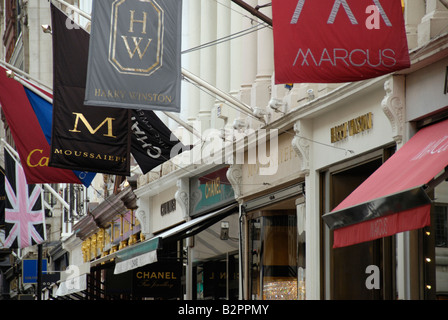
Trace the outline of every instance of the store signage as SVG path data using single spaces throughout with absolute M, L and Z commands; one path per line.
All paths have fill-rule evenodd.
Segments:
M 149 297 L 164 297 L 166 298 L 179 296 L 181 289 L 182 266 L 180 262 L 158 262 L 133 270 L 133 292 L 135 295 Z
M 410 67 L 410 62 L 402 4 L 399 0 L 321 0 L 317 1 L 295 0 L 273 0 L 272 5 L 274 48 L 275 83 L 337 83 L 357 81 L 376 77 Z
M 22 261 L 22 276 L 23 284 L 28 284 L 37 283 L 38 269 L 38 260 L 34 259 L 27 259 Z M 43 273 L 47 271 L 47 259 L 43 259 L 42 262 L 42 271 Z
M 357 134 L 361 133 L 370 129 L 373 127 L 372 113 L 370 112 L 366 114 L 350 120 L 341 124 L 331 128 L 331 142 L 333 143 L 344 140 L 349 136 L 353 136 Z
M 228 168 L 227 166 L 216 171 L 191 180 L 191 199 L 198 199 L 195 204 L 193 203 L 192 213 L 195 214 L 207 211 L 225 205 L 232 201 L 235 201 L 234 191 L 226 175 Z M 201 196 L 198 196 L 199 192 Z
M 172 212 L 176 210 L 176 200 L 174 199 L 172 199 L 166 202 L 161 204 L 161 216 L 163 216 Z
M 140 0 L 104 0 L 93 1 L 92 30 L 90 41 L 85 104 L 93 106 L 111 106 L 119 108 L 180 112 L 181 80 L 181 43 L 182 1 L 172 0 Z

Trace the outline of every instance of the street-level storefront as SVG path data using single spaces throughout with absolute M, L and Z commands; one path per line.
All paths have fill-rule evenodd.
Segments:
M 238 299 L 237 270 L 234 265 L 238 265 L 238 206 L 234 198 L 233 190 L 226 178 L 227 167 L 219 167 L 204 173 L 198 173 L 193 178 L 178 176 L 174 179 L 168 176 L 142 186 L 134 192 L 139 197 L 137 215 L 145 240 L 114 253 L 114 263 L 107 267 L 108 278 L 122 284 L 127 283 L 127 294 L 134 299 L 209 299 Z M 219 263 L 221 272 L 215 274 L 215 268 Z M 96 263 L 103 266 L 106 257 Z M 230 281 L 227 275 L 231 273 L 234 279 Z M 226 266 L 223 274 L 221 268 L 222 263 Z M 224 281 L 213 281 L 219 278 Z M 157 286 L 161 290 L 154 290 Z M 168 291 L 164 286 L 170 287 Z
M 165 187 L 152 189 L 147 186 L 135 191 L 138 198 L 138 207 L 135 214 L 141 230 L 141 241 L 132 246 L 128 246 L 114 253 L 114 260 L 112 264 L 106 265 L 101 264 L 98 268 L 104 268 L 108 284 L 106 292 L 111 296 L 125 296 L 131 299 L 153 299 L 176 300 L 183 298 L 183 260 L 176 240 L 161 235 L 174 230 L 176 226 L 181 225 L 185 222 L 185 218 L 175 199 L 176 187 L 169 183 Z
M 273 139 L 268 144 L 267 149 L 271 157 L 270 170 L 275 166 L 275 170 L 268 173 L 262 169 L 267 167 L 257 161 L 232 166 L 230 170 L 230 176 L 241 178 L 233 180 L 234 189 L 238 190 L 237 198 L 241 206 L 242 250 L 243 254 L 242 263 L 242 298 L 248 300 L 290 300 L 305 299 L 305 284 L 306 280 L 305 259 L 305 215 L 304 178 L 301 169 L 301 161 L 293 146 L 294 132 L 290 130 L 279 134 L 277 144 Z M 247 160 L 251 151 L 250 147 L 245 156 Z
M 239 263 L 240 259 L 239 244 L 239 210 L 235 198 L 234 191 L 227 177 L 228 166 L 219 166 L 208 171 L 190 178 L 190 197 L 191 201 L 190 216 L 193 220 L 210 213 L 228 207 L 232 208 L 209 223 L 192 237 L 188 237 L 186 243 L 188 250 L 188 264 L 191 268 L 191 288 L 186 289 L 191 292 L 191 300 L 239 300 Z
M 341 148 L 356 150 L 358 154 L 346 160 L 333 163 L 320 171 L 321 199 L 324 244 L 322 254 L 324 258 L 322 262 L 324 283 L 323 296 L 328 299 L 446 299 L 448 286 L 447 260 L 447 229 L 447 161 L 448 103 L 446 84 L 446 66 L 448 62 L 446 58 L 432 64 L 405 76 L 392 76 L 384 82 L 386 94 L 381 102 L 382 110 L 371 105 L 372 123 L 363 133 L 340 135 L 336 145 Z M 380 144 L 370 150 L 362 150 L 356 141 L 369 145 L 374 135 Z M 382 119 L 385 115 L 390 123 L 389 128 Z M 340 131 L 345 126 L 330 126 Z M 368 101 L 369 95 L 364 95 L 364 102 Z M 382 132 L 375 130 L 379 126 Z M 388 143 L 393 138 L 395 143 Z
M 436 175 L 426 182 L 431 187 L 426 191 L 431 200 L 430 221 L 430 226 L 409 233 L 410 251 L 410 277 L 409 286 L 411 299 L 441 299 L 446 300 L 448 296 L 448 241 L 448 184 L 445 178 L 446 174 L 445 166 Z M 422 62 L 416 71 L 408 75 L 406 79 L 406 119 L 412 126 L 415 135 L 419 134 L 424 130 L 438 131 L 437 127 L 448 118 L 448 91 L 447 72 L 448 60 L 446 47 L 443 51 L 438 48 L 439 43 L 446 43 L 446 36 L 440 38 L 434 47 L 436 53 L 431 64 Z M 446 152 L 446 128 L 441 139 L 435 142 L 431 141 L 420 156 L 426 163 L 437 157 L 441 157 L 441 167 L 448 164 Z
M 376 299 L 396 299 L 395 283 L 397 264 L 395 257 L 396 242 L 392 237 L 377 239 L 347 246 L 335 246 L 334 226 L 328 228 L 326 215 L 336 207 L 387 160 L 395 151 L 397 142 L 403 133 L 399 126 L 395 131 L 385 109 L 385 98 L 384 83 L 389 80 L 391 85 L 395 85 L 397 98 L 399 89 L 403 90 L 404 78 L 392 78 L 374 79 L 367 86 L 355 85 L 350 89 L 351 94 L 339 101 L 334 101 L 336 107 L 313 119 L 313 139 L 323 144 L 313 144 L 312 164 L 316 170 L 316 177 L 319 188 L 314 192 L 317 211 L 325 219 L 315 220 L 321 233 L 320 264 L 314 266 L 320 269 L 320 295 L 322 299 L 359 299 L 363 300 Z M 381 274 L 381 285 L 377 290 L 365 285 L 371 267 Z M 347 218 L 341 218 L 335 225 L 343 224 Z

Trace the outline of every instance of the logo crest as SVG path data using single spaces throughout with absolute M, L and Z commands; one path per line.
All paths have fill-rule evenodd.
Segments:
M 142 0 L 138 1 L 118 0 L 113 2 L 111 14 L 111 24 L 109 48 L 109 61 L 120 73 L 144 76 L 149 76 L 162 67 L 164 23 L 164 9 L 154 0 Z

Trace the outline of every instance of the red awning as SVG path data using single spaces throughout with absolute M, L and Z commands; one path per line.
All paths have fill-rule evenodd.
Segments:
M 448 163 L 448 120 L 426 127 L 418 132 L 386 162 L 355 190 L 331 212 L 322 217 L 330 228 L 334 230 L 334 247 L 343 247 L 392 235 L 401 232 L 425 227 L 430 224 L 430 212 L 431 202 L 425 191 L 431 180 L 444 170 Z

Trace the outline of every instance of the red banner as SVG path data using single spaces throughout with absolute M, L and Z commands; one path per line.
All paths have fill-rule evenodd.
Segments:
M 5 69 L 0 66 L 0 103 L 4 114 L 8 124 L 23 166 L 28 184 L 51 183 L 80 183 L 79 179 L 72 171 L 54 168 L 48 166 L 50 151 L 50 146 L 46 139 L 35 113 L 28 98 L 25 90 L 22 84 L 13 79 L 8 78 Z
M 334 240 L 333 247 L 336 248 L 348 246 L 393 235 L 401 232 L 423 228 L 430 225 L 430 216 L 431 204 L 420 207 L 400 212 L 371 220 L 366 221 L 353 225 L 334 230 Z
M 401 1 L 395 0 L 272 0 L 273 18 L 275 75 L 276 84 L 287 83 L 333 83 L 357 81 L 376 77 L 410 67 L 410 62 Z

